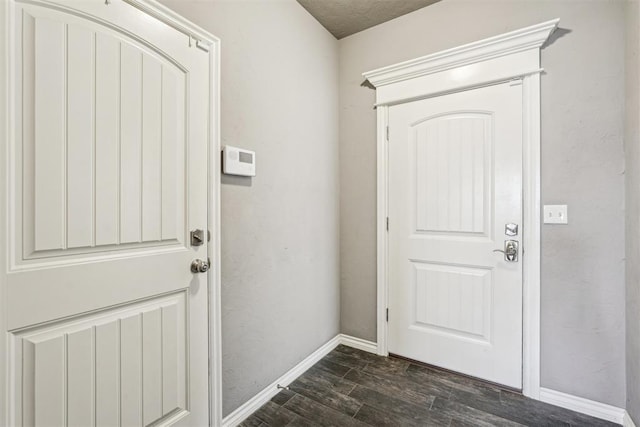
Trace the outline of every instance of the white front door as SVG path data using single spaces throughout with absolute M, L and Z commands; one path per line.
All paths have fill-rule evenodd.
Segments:
M 207 245 L 191 246 L 189 230 L 207 229 L 209 114 L 209 54 L 189 45 L 189 37 L 123 1 L 16 1 L 11 10 L 15 114 L 10 142 L 8 209 L 10 213 L 9 267 L 6 275 L 9 391 L 9 421 L 12 426 L 137 426 L 153 424 L 208 425 L 208 275 L 191 273 L 192 259 L 208 260 Z
M 516 81 L 393 106 L 389 110 L 389 285 L 388 351 L 392 353 L 515 388 L 522 387 L 522 247 L 518 248 L 517 261 L 506 261 L 504 255 L 493 249 L 503 249 L 506 239 L 521 243 L 522 229 L 522 85 Z M 519 227 L 516 235 L 508 235 L 505 228 L 508 223 Z

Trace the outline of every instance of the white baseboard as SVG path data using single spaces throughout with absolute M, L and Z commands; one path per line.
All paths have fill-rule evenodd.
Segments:
M 359 349 L 367 352 L 376 353 L 378 347 L 375 343 L 346 335 L 339 334 L 333 338 L 264 389 L 257 394 L 252 398 L 223 419 L 222 424 L 223 427 L 235 427 L 242 422 L 279 392 L 277 385 L 287 386 L 313 365 L 341 344 Z
M 373 342 L 366 340 L 343 334 L 339 334 L 340 344 L 341 344 L 374 354 L 377 354 L 377 344 Z
M 595 417 L 616 423 L 626 426 L 633 426 L 633 422 L 627 413 L 625 409 L 587 399 L 545 388 L 540 388 L 540 400 L 547 403 Z
M 636 427 L 631 417 L 627 411 L 625 411 L 622 424 L 623 426 L 624 427 Z

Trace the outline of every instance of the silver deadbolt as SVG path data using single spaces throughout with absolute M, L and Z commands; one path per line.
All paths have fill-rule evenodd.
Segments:
M 191 247 L 192 246 L 200 246 L 204 244 L 205 242 L 205 231 L 201 229 L 197 229 L 190 232 Z
M 205 273 L 209 270 L 210 266 L 210 262 L 209 261 L 205 261 L 198 259 L 196 259 L 192 261 L 191 266 L 191 272 L 194 273 Z
M 507 223 L 509 224 L 505 224 L 505 235 L 510 236 L 517 236 L 518 234 L 518 224 L 512 223 Z
M 498 249 L 494 249 L 493 252 L 500 252 L 504 254 L 504 260 L 508 262 L 518 262 L 518 256 L 519 242 L 515 240 L 504 240 L 504 250 Z

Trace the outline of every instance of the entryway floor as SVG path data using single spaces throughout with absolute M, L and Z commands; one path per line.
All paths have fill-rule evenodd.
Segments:
M 380 357 L 363 351 L 340 345 L 292 383 L 289 390 L 283 390 L 242 423 L 242 427 L 357 426 L 539 426 L 614 426 L 615 424 L 530 399 L 518 394 L 476 380 L 412 363 L 401 359 Z

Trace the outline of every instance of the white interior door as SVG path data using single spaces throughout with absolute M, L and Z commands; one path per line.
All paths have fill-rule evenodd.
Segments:
M 9 266 L 6 278 L 9 349 L 9 417 L 11 426 L 128 426 L 156 424 L 208 425 L 208 307 L 206 274 L 193 274 L 189 268 L 193 259 L 208 260 L 207 245 L 190 246 L 189 229 L 207 229 L 209 78 L 209 54 L 189 45 L 189 37 L 120 0 L 100 1 L 16 1 L 12 10 L 15 92 L 15 117 L 10 144 L 9 177 L 10 238 L 8 244 Z
M 522 84 L 517 81 L 437 97 L 389 107 L 389 295 L 388 352 L 520 389 L 522 384 L 522 249 L 518 248 L 517 261 L 506 261 L 504 255 L 493 249 L 504 249 L 505 240 L 521 241 L 522 209 Z M 517 235 L 506 235 L 505 224 L 519 225 Z

